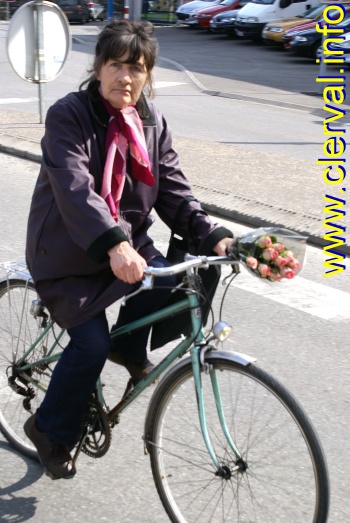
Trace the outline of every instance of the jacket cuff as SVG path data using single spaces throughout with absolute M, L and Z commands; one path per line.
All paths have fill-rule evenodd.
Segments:
M 98 263 L 102 263 L 109 260 L 108 251 L 110 249 L 116 245 L 124 241 L 129 241 L 128 237 L 124 233 L 120 228 L 117 226 L 110 229 L 97 238 L 89 247 L 86 252 L 94 261 Z
M 234 238 L 233 232 L 228 229 L 220 226 L 215 229 L 210 233 L 206 237 L 201 243 L 198 249 L 198 254 L 205 255 L 209 255 L 213 251 L 213 247 L 221 240 L 226 237 Z

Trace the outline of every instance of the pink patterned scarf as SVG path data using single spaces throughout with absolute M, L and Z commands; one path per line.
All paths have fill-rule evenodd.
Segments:
M 108 112 L 111 116 L 108 126 L 105 145 L 106 159 L 103 176 L 101 195 L 106 202 L 111 212 L 113 218 L 118 222 L 118 210 L 125 182 L 126 170 L 126 164 L 128 145 L 130 154 L 130 175 L 135 179 L 150 186 L 154 186 L 154 178 L 150 166 L 150 162 L 145 141 L 143 130 L 143 124 L 134 106 L 130 106 L 121 110 L 114 109 L 109 102 L 101 96 L 101 98 Z

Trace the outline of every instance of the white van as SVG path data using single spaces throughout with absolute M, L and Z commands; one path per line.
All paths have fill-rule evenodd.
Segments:
M 266 23 L 277 20 L 297 16 L 303 14 L 306 10 L 320 5 L 319 0 L 309 0 L 305 1 L 291 0 L 252 0 L 241 9 L 238 14 L 235 23 L 235 31 L 237 36 L 247 38 L 252 40 L 256 40 L 260 39 L 263 28 Z

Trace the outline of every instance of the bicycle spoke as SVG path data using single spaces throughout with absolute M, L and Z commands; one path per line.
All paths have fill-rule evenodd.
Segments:
M 27 378 L 30 382 L 22 379 L 23 373 L 19 371 L 19 363 L 43 330 L 41 317 L 37 321 L 30 312 L 32 302 L 37 299 L 37 294 L 32 283 L 25 280 L 9 280 L 0 284 L 0 428 L 5 436 L 17 449 L 30 456 L 36 456 L 36 451 L 24 434 L 23 425 L 30 414 L 36 411 L 42 400 L 43 392 L 36 387 L 35 383 L 41 383 L 45 389 L 51 377 L 53 364 L 47 365 L 43 364 L 31 365 L 45 357 L 49 348 L 55 343 L 55 335 L 51 329 L 27 355 L 24 362 L 26 366 L 31 366 L 25 372 Z M 9 380 L 13 380 L 11 386 Z
M 222 364 L 218 359 L 217 372 L 225 418 L 233 440 L 241 455 L 241 460 L 234 454 L 224 435 L 216 409 L 216 404 L 209 378 L 203 372 L 202 384 L 209 437 L 220 465 L 220 471 L 216 471 L 203 440 L 200 427 L 197 406 L 193 393 L 194 387 L 191 366 L 180 369 L 164 383 L 155 398 L 152 413 L 152 427 L 148 444 L 154 478 L 163 504 L 171 520 L 176 523 L 217 523 L 221 522 L 240 523 L 288 523 L 292 522 L 313 523 L 323 523 L 327 509 L 322 507 L 322 497 L 326 497 L 323 507 L 327 508 L 327 483 L 321 484 L 315 473 L 326 476 L 324 463 L 317 439 L 308 422 L 289 394 L 264 373 L 254 368 L 249 370 L 226 359 Z M 295 416 L 301 416 L 303 428 L 295 421 Z

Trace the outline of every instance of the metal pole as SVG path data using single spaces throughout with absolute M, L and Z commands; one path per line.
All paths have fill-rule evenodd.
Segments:
M 324 61 L 324 46 L 325 36 L 323 32 L 322 39 L 322 50 L 321 55 L 319 58 L 320 62 L 319 73 L 319 77 L 327 75 L 326 74 L 327 66 Z M 319 94 L 321 94 L 323 93 L 323 89 L 322 82 L 319 87 Z
M 129 20 L 129 0 L 124 0 L 124 18 L 125 20 Z
M 35 80 L 38 84 L 39 96 L 39 105 L 40 123 L 44 123 L 44 109 L 43 92 L 44 90 L 43 83 L 45 79 L 45 60 L 43 44 L 44 44 L 43 21 L 42 10 L 40 9 L 40 5 L 39 1 L 35 6 L 34 14 L 36 12 L 36 42 L 37 46 L 36 51 L 37 73 Z
M 111 23 L 113 21 L 114 15 L 114 4 L 113 0 L 108 0 L 108 5 L 107 3 L 108 9 L 107 15 L 108 17 L 108 23 Z

